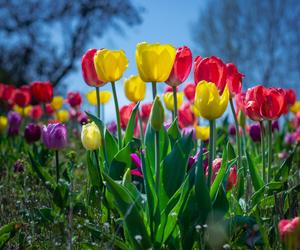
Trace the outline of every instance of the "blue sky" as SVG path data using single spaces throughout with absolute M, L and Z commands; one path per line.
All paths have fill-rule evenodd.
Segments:
M 141 1 L 135 0 L 134 3 L 139 7 L 144 8 L 144 12 L 142 14 L 143 21 L 140 25 L 130 28 L 123 26 L 124 30 L 123 34 L 113 29 L 108 30 L 105 36 L 101 38 L 91 42 L 90 47 L 100 48 L 104 47 L 110 49 L 124 49 L 129 61 L 129 66 L 124 75 L 125 78 L 133 74 L 137 74 L 137 70 L 135 62 L 135 47 L 137 43 L 144 41 L 151 43 L 169 43 L 176 47 L 185 45 L 193 49 L 194 45 L 191 36 L 191 25 L 198 17 L 199 11 L 204 1 L 188 0 L 184 1 L 180 0 L 169 1 L 165 0 L 145 0 Z M 92 89 L 83 82 L 80 68 L 80 59 L 77 64 L 77 71 L 70 75 L 66 81 L 69 90 L 76 90 L 85 93 Z M 118 95 L 120 106 L 130 102 L 126 99 L 123 92 L 123 82 L 124 78 L 123 78 L 117 82 Z M 106 107 L 106 121 L 113 120 L 114 118 L 114 105 L 112 99 Z M 148 87 L 146 101 L 151 99 L 151 91 Z M 108 84 L 102 88 L 111 90 L 110 84 Z

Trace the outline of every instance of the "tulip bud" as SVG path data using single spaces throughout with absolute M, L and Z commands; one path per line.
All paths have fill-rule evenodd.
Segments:
M 97 125 L 93 122 L 91 123 L 89 123 L 82 126 L 81 136 L 81 140 L 83 145 L 86 150 L 94 150 L 98 149 L 101 145 L 101 136 L 100 131 Z
M 203 141 L 207 141 L 209 139 L 210 129 L 208 126 L 197 126 L 195 127 L 196 133 L 196 138 L 201 140 Z
M 67 101 L 71 107 L 76 108 L 81 105 L 82 101 L 82 100 L 81 96 L 79 92 L 69 92 L 67 96 Z
M 67 130 L 65 126 L 65 125 L 59 123 L 55 123 L 53 124 L 47 124 L 49 125 L 43 127 L 42 132 L 42 136 L 43 142 L 47 148 L 56 150 L 63 149 L 67 144 Z
M 156 131 L 158 131 L 163 127 L 164 119 L 164 109 L 160 100 L 159 96 L 156 96 L 156 97 L 153 103 L 150 116 L 151 127 Z
M 10 111 L 8 114 L 8 123 L 9 125 L 8 130 L 8 134 L 11 136 L 17 135 L 19 131 L 20 126 L 22 121 L 22 119 L 21 115 L 16 112 L 14 112 Z
M 24 137 L 28 144 L 35 142 L 39 140 L 41 136 L 41 130 L 40 126 L 36 124 L 31 123 L 27 125 L 24 132 Z

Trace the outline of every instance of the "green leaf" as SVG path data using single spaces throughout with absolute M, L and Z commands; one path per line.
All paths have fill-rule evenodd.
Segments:
M 176 141 L 181 138 L 181 134 L 178 126 L 178 119 L 176 118 L 172 123 L 168 130 L 167 129 L 167 134 L 168 134 L 171 144 L 172 148 L 173 147 Z
M 251 157 L 247 151 L 246 152 L 246 153 L 249 169 L 252 182 L 253 186 L 255 190 L 256 191 L 257 191 L 264 186 L 264 182 L 261 178 L 258 171 L 258 168 L 253 165 L 253 161 Z
M 214 213 L 214 219 L 215 221 L 217 216 L 221 221 L 223 219 L 224 215 L 228 212 L 229 208 L 229 203 L 227 199 L 225 190 L 224 189 L 223 185 L 220 186 L 222 187 L 220 187 L 216 198 L 213 204 L 213 210 L 217 213 Z
M 130 144 L 132 143 L 129 143 L 116 154 L 111 163 L 111 165 L 109 169 L 109 176 L 114 179 L 117 180 L 121 180 L 125 172 L 128 168 L 131 168 L 131 160 L 130 153 L 131 155 Z
M 95 187 L 100 190 L 103 186 L 101 175 L 101 171 L 98 167 L 96 163 L 95 151 L 87 151 L 87 163 L 89 176 L 91 183 L 92 186 Z
M 90 120 L 92 120 L 97 125 L 100 130 L 100 131 L 104 131 L 105 126 L 104 125 L 102 121 L 97 117 L 90 113 L 86 111 L 85 113 L 86 113 Z
M 293 151 L 283 163 L 276 173 L 275 176 L 275 181 L 279 181 L 286 182 L 288 180 L 290 169 L 292 168 L 292 164 L 294 153 L 296 151 Z
M 127 125 L 124 136 L 123 141 L 123 147 L 129 143 L 132 139 L 134 134 L 134 129 L 136 121 L 136 118 L 137 112 L 139 108 L 139 101 L 134 108 L 131 114 L 130 119 Z
M 190 153 L 193 148 L 193 144 L 192 135 L 188 135 L 190 136 L 183 137 L 176 142 L 170 154 L 168 154 L 161 164 L 161 180 L 160 195 L 159 195 L 161 210 L 164 208 L 168 201 L 179 188 L 182 184 L 186 175 L 188 160 Z
M 105 133 L 105 140 L 107 151 L 107 158 L 109 165 L 110 165 L 113 159 L 118 152 L 118 144 L 116 140 L 106 128 Z M 107 172 L 108 172 L 108 169 L 104 170 Z
M 109 190 L 112 194 L 116 203 L 116 208 L 120 214 L 121 217 L 124 221 L 124 226 L 131 243 L 134 249 L 147 249 L 151 247 L 151 243 L 147 225 L 145 221 L 145 216 L 143 210 L 140 209 L 139 210 L 135 200 L 133 200 L 128 190 L 123 186 L 119 184 L 109 177 L 108 175 L 104 174 L 104 178 L 107 184 Z M 137 240 L 137 237 L 140 237 L 140 240 Z
M 55 190 L 53 194 L 53 200 L 56 205 L 61 209 L 64 209 L 67 205 L 69 196 L 69 192 L 68 185 L 64 182 L 59 182 L 59 184 L 57 185 Z
M 33 170 L 41 180 L 43 183 L 47 188 L 49 190 L 52 192 L 53 192 L 56 186 L 56 182 L 55 181 L 47 171 L 46 169 L 41 167 L 39 163 L 34 160 L 34 159 L 30 152 L 29 155 L 29 156 L 31 163 L 31 165 Z
M 0 228 L 0 249 L 4 249 L 5 245 L 10 239 L 14 237 L 18 230 L 21 228 L 22 224 L 18 223 L 10 223 L 5 225 Z

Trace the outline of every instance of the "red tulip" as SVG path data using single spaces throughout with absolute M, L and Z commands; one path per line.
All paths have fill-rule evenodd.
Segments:
M 0 84 L 0 99 L 7 102 L 12 102 L 13 93 L 15 89 L 16 88 L 12 85 L 2 84 Z
M 31 83 L 31 92 L 33 96 L 36 100 L 40 102 L 45 103 L 51 102 L 51 101 L 53 97 L 53 88 L 52 84 L 48 81 L 44 82 L 38 81 L 36 81 Z
M 35 120 L 39 120 L 42 117 L 43 113 L 42 107 L 39 105 L 35 105 L 33 106 L 32 106 L 29 112 L 29 116 L 33 119 Z
M 195 84 L 197 84 L 202 80 L 206 80 L 206 81 L 215 83 L 221 93 L 222 93 L 226 85 L 226 66 L 221 59 L 218 58 L 214 56 L 207 58 L 202 58 L 199 56 L 197 56 L 194 61 L 194 80 Z
M 229 63 L 227 64 L 226 65 L 226 72 L 227 82 L 230 92 L 231 96 L 235 96 L 237 94 L 241 92 L 242 88 L 242 79 L 244 76 L 243 74 L 239 73 L 239 72 L 236 67 L 233 63 Z
M 12 100 L 13 98 L 13 103 L 18 105 L 18 106 L 23 108 L 30 104 L 31 100 L 30 88 L 27 86 L 22 86 L 22 87 L 13 91 L 13 95 Z
M 82 100 L 81 96 L 79 92 L 69 92 L 67 96 L 67 101 L 70 105 L 71 107 L 75 108 L 81 105 L 82 101 Z
M 146 103 L 141 105 L 141 117 L 144 122 L 147 122 L 149 118 L 152 106 L 152 102 L 150 103 Z
M 184 90 L 183 90 L 186 97 L 190 102 L 193 102 L 195 98 L 195 94 L 196 86 L 194 83 L 189 83 L 185 85 Z
M 135 103 L 130 103 L 132 104 L 125 105 L 121 107 L 120 112 L 120 119 L 121 127 L 124 131 L 125 130 L 130 119 L 131 114 L 135 106 Z M 136 123 L 137 121 L 137 115 L 136 117 Z
M 260 103 L 264 97 L 263 98 L 264 87 L 260 85 L 258 86 L 257 86 L 250 88 L 247 90 L 244 102 L 244 111 L 247 116 L 251 119 L 255 121 L 261 121 L 264 119 L 263 118 L 260 112 Z
M 54 109 L 52 107 L 50 103 L 47 103 L 45 106 L 45 112 L 50 115 L 52 115 L 54 113 Z
M 84 80 L 89 86 L 93 86 L 98 87 L 102 86 L 106 83 L 104 83 L 98 78 L 94 65 L 94 55 L 96 54 L 97 50 L 98 49 L 90 49 L 83 55 L 81 63 L 82 68 L 82 72 Z
M 172 86 L 166 85 L 165 90 L 164 88 L 164 93 L 171 92 L 173 92 L 173 90 Z M 178 87 L 176 87 L 177 92 L 178 91 Z
M 191 51 L 188 47 L 184 46 L 177 48 L 176 55 L 173 67 L 169 77 L 166 82 L 168 85 L 173 86 L 177 86 L 184 82 L 187 78 L 188 77 L 191 70 L 192 64 L 192 55 Z
M 278 226 L 278 230 L 281 238 L 289 248 L 290 249 L 300 249 L 300 217 L 295 217 L 294 219 L 288 220 L 284 219 L 279 221 Z
M 228 191 L 232 189 L 232 187 L 236 185 L 237 177 L 237 170 L 236 166 L 233 166 L 230 170 L 228 178 L 226 187 L 226 191 Z
M 196 118 L 194 114 L 192 113 L 191 109 L 191 105 L 189 103 L 185 103 L 178 111 L 178 123 L 180 128 L 184 128 L 189 126 L 193 126 L 196 122 Z
M 288 106 L 291 106 L 295 104 L 297 97 L 296 99 L 296 94 L 294 90 L 292 89 L 287 89 L 285 90 L 286 92 L 286 101 Z
M 286 108 L 285 95 L 284 91 L 280 89 L 272 88 L 264 88 L 263 96 L 262 99 L 258 99 L 260 100 L 260 111 L 261 115 L 264 119 L 271 120 L 275 120 L 279 118 L 283 113 L 285 108 Z
M 244 111 L 245 101 L 246 93 L 242 93 L 242 92 L 240 93 L 235 96 L 236 109 L 236 113 L 237 117 L 239 113 L 242 109 L 243 112 L 246 112 Z

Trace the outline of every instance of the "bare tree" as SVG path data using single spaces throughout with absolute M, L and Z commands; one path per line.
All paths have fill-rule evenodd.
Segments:
M 210 0 L 200 13 L 199 18 L 193 26 L 192 30 L 197 52 L 203 56 L 216 55 L 220 57 L 225 61 L 230 61 L 236 63 L 240 71 L 246 74 L 245 85 L 264 84 L 268 86 L 294 86 L 299 82 L 300 76 L 300 12 L 300 4 L 298 0 L 225 0 Z
M 8 82 L 17 85 L 21 85 L 37 79 L 43 80 L 50 80 L 55 85 L 59 84 L 75 68 L 75 60 L 81 56 L 93 38 L 102 36 L 109 27 L 113 27 L 119 29 L 122 22 L 130 26 L 141 23 L 140 11 L 131 2 L 131 0 L 78 0 L 74 1 L 64 0 L 0 0 L 0 82 Z

